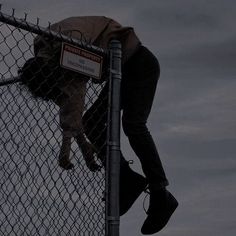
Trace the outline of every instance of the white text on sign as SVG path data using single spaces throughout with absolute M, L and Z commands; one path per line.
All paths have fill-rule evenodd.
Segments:
M 60 62 L 62 67 L 81 73 L 96 79 L 100 79 L 101 75 L 102 65 L 103 59 L 102 57 L 98 55 L 78 47 L 65 43 L 62 44 L 61 62 Z

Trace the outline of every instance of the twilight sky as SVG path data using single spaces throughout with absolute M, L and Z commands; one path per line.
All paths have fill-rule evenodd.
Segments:
M 161 77 L 159 81 L 157 92 L 149 122 L 149 128 L 156 142 L 170 182 L 169 188 L 179 200 L 180 206 L 165 229 L 156 235 L 164 236 L 168 235 L 183 236 L 232 236 L 236 234 L 236 189 L 235 185 L 236 177 L 236 162 L 235 158 L 236 140 L 236 82 L 235 78 L 236 70 L 236 32 L 235 28 L 236 14 L 236 2 L 232 0 L 180 0 L 176 1 L 166 0 L 121 0 L 117 1 L 111 0 L 67 0 L 39 0 L 2 0 L 4 12 L 8 12 L 11 8 L 15 8 L 19 18 L 25 12 L 29 13 L 29 20 L 35 22 L 38 16 L 41 20 L 41 25 L 46 26 L 48 21 L 53 22 L 70 16 L 83 15 L 105 15 L 114 19 L 125 25 L 133 26 L 142 42 L 158 57 L 161 65 Z M 142 208 L 143 194 L 128 213 L 121 218 L 121 236 L 134 236 L 141 235 L 140 228 L 146 216 Z M 135 161 L 133 168 L 141 172 L 139 162 L 130 148 L 124 135 L 122 135 L 122 149 L 126 157 Z

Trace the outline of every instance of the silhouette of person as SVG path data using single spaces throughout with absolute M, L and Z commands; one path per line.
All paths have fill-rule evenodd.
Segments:
M 142 234 L 152 234 L 161 230 L 168 222 L 171 216 L 177 207 L 178 203 L 174 196 L 167 190 L 168 182 L 154 141 L 147 127 L 147 121 L 151 110 L 160 73 L 160 66 L 158 60 L 148 48 L 143 45 L 137 36 L 132 27 L 124 27 L 114 20 L 103 16 L 85 16 L 81 17 L 70 17 L 51 25 L 51 30 L 76 38 L 81 39 L 81 34 L 88 41 L 94 45 L 102 48 L 107 49 L 110 41 L 115 38 L 120 41 L 122 45 L 122 70 L 121 93 L 122 126 L 124 132 L 128 139 L 131 146 L 141 163 L 142 169 L 145 177 L 137 173 L 130 168 L 129 163 L 121 152 L 120 177 L 120 215 L 124 214 L 128 211 L 140 194 L 148 188 L 150 193 L 150 200 L 146 218 L 141 229 Z M 91 143 L 99 150 L 98 156 L 105 167 L 106 148 L 105 145 L 106 140 L 108 89 L 108 84 L 106 84 L 94 103 L 86 112 L 83 116 L 83 120 L 84 132 Z M 39 58 L 49 58 L 58 45 L 52 44 L 44 38 L 40 36 L 35 39 L 35 56 Z

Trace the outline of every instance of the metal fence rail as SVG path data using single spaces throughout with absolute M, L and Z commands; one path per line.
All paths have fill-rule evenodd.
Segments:
M 0 148 L 1 152 L 0 165 L 0 234 L 4 236 L 25 235 L 53 236 L 76 235 L 88 236 L 119 235 L 117 226 L 115 230 L 111 227 L 106 227 L 115 213 L 115 223 L 119 220 L 118 211 L 105 210 L 104 196 L 110 202 L 112 194 L 108 193 L 105 184 L 111 184 L 113 180 L 106 180 L 110 175 L 105 173 L 104 167 L 99 171 L 93 172 L 87 167 L 80 147 L 73 137 L 70 156 L 74 165 L 73 170 L 64 170 L 58 164 L 58 158 L 62 142 L 62 130 L 59 119 L 60 109 L 57 102 L 35 99 L 27 89 L 19 83 L 14 83 L 19 70 L 34 53 L 33 43 L 37 35 L 50 36 L 50 40 L 57 42 L 69 42 L 74 45 L 81 46 L 106 57 L 108 52 L 88 44 L 88 42 L 72 39 L 63 35 L 41 27 L 37 24 L 27 22 L 26 16 L 22 19 L 17 19 L 14 14 L 10 16 L 0 12 L 0 132 Z M 86 85 L 84 114 L 94 104 L 105 84 L 101 83 L 96 84 L 90 79 Z M 119 150 L 119 131 L 116 131 L 116 151 L 111 151 L 107 152 L 112 155 Z M 119 66 L 110 71 L 111 78 L 114 73 L 119 73 Z M 120 129 L 116 119 L 116 125 L 109 125 L 113 130 Z M 102 148 L 107 145 L 105 140 L 100 151 L 97 146 L 97 153 L 103 152 Z M 116 210 L 119 202 L 115 199 Z M 101 160 L 96 159 L 97 163 L 101 164 Z M 118 173 L 113 177 L 117 180 Z M 111 144 L 110 149 L 115 149 Z M 115 98 L 119 100 L 119 94 Z M 119 159 L 119 154 L 115 154 Z M 66 77 L 66 73 L 62 80 Z

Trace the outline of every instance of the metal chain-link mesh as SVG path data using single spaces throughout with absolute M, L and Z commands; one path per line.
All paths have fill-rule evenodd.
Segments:
M 103 167 L 98 171 L 92 171 L 88 168 L 92 161 L 90 157 L 94 157 L 97 164 L 102 165 L 101 160 L 96 156 L 104 154 L 105 139 L 100 139 L 97 146 L 95 142 L 96 136 L 92 141 L 97 151 L 91 152 L 91 144 L 88 140 L 89 132 L 95 133 L 87 127 L 84 131 L 77 122 L 81 121 L 81 114 L 86 112 L 95 102 L 105 83 L 96 84 L 86 78 L 82 78 L 75 73 L 66 71 L 59 67 L 57 60 L 59 60 L 57 51 L 46 60 L 36 62 L 36 67 L 29 66 L 24 68 L 25 63 L 34 56 L 34 39 L 38 36 L 26 30 L 0 22 L 0 83 L 7 81 L 12 78 L 18 76 L 18 72 L 21 67 L 31 83 L 35 79 L 39 86 L 36 90 L 46 97 L 35 98 L 27 87 L 27 80 L 23 85 L 21 82 L 0 86 L 0 149 L 1 153 L 0 166 L 0 234 L 4 236 L 35 235 L 55 236 L 62 235 L 81 235 L 88 236 L 105 235 L 105 202 L 103 201 L 105 188 L 105 171 Z M 59 166 L 59 156 L 63 159 L 62 144 L 62 135 L 72 139 L 70 151 L 70 159 L 74 166 L 71 170 L 66 170 Z M 73 85 L 79 86 L 76 81 L 86 85 L 85 97 L 83 97 L 83 91 L 77 94 L 78 90 L 73 91 Z M 83 134 L 82 141 L 77 137 L 86 130 L 87 137 Z M 45 76 L 45 81 L 37 82 L 38 77 Z M 59 43 L 54 39 L 49 40 L 54 45 Z M 79 101 L 85 99 L 84 108 Z M 87 155 L 91 160 L 84 161 Z M 101 129 L 99 135 L 106 131 Z M 90 119 L 89 115 L 84 122 Z M 67 130 L 64 134 L 63 129 Z M 62 161 L 61 165 L 66 164 Z

